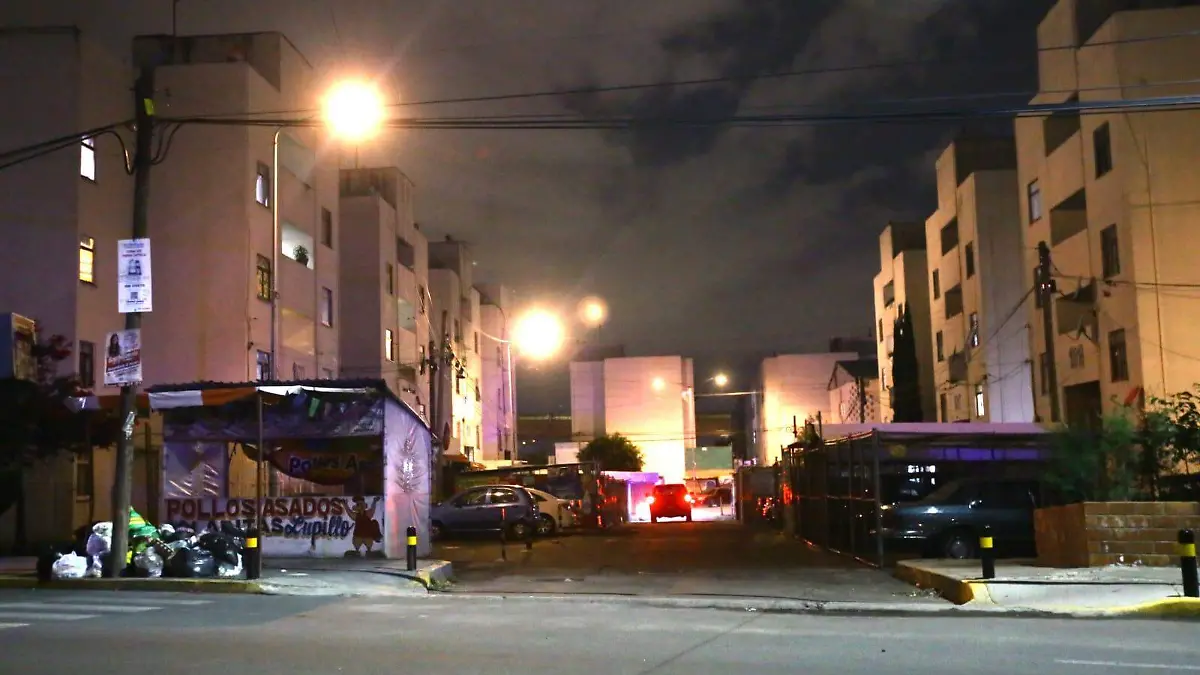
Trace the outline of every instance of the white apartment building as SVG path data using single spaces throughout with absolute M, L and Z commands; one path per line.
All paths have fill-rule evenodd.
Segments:
M 438 379 L 440 391 L 435 394 L 439 411 L 435 413 L 444 434 L 446 425 L 450 427 L 450 438 L 444 453 L 450 455 L 461 455 L 472 461 L 482 460 L 480 449 L 483 445 L 482 339 L 480 332 L 480 292 L 473 287 L 474 260 L 467 244 L 447 236 L 445 240 L 429 243 L 429 285 L 433 311 L 430 318 L 433 330 L 444 337 L 452 356 L 452 364 L 444 369 L 442 377 Z
M 696 447 L 694 369 L 692 359 L 678 356 L 608 358 L 600 361 L 570 363 L 572 435 L 580 447 L 595 437 L 617 433 L 629 438 L 644 454 L 644 471 L 657 473 L 667 484 L 684 482 L 686 449 Z
M 1191 245 L 1200 215 L 1200 188 L 1193 167 L 1200 152 L 1200 111 L 1056 113 L 1045 117 L 1020 117 L 1016 123 L 1025 275 L 1032 284 L 1039 242 L 1049 246 L 1057 290 L 1052 306 L 1052 348 L 1046 349 L 1040 307 L 1030 306 L 1031 353 L 1039 356 L 1034 382 L 1039 419 L 1093 425 L 1099 413 L 1122 403 L 1137 403 L 1145 397 L 1194 389 L 1200 378 L 1200 311 L 1200 256 Z M 1200 71 L 1200 3 L 1127 2 L 1121 3 L 1062 0 L 1051 9 L 1038 27 L 1039 92 L 1033 103 L 1054 104 L 1195 95 Z M 1057 386 L 1051 389 L 1048 375 L 1051 358 L 1056 365 Z
M 430 377 L 427 359 L 431 336 L 430 307 L 428 242 L 413 218 L 414 185 L 397 167 L 346 169 L 340 171 L 340 192 L 338 246 L 341 255 L 355 263 L 341 266 L 339 284 L 343 301 L 339 332 L 341 376 L 385 379 L 395 394 L 428 419 Z
M 937 420 L 936 404 L 937 396 L 932 359 L 933 343 L 930 331 L 930 306 L 925 227 L 924 223 L 892 222 L 886 226 L 880 236 L 880 272 L 874 279 L 874 298 L 880 395 L 880 418 L 884 423 L 893 421 L 892 395 L 894 387 L 893 375 L 894 327 L 900 308 L 908 307 L 912 319 L 916 344 L 923 421 Z
M 1012 138 L 963 137 L 950 144 L 936 161 L 937 209 L 926 221 L 926 255 L 929 271 L 930 331 L 933 336 L 934 379 L 937 392 L 937 420 L 941 422 L 1033 422 L 1033 407 L 1027 306 L 1032 306 L 1032 288 L 1023 265 L 1015 143 Z
M 831 406 L 830 383 L 835 366 L 841 361 L 856 361 L 861 357 L 855 352 L 828 352 L 804 354 L 781 354 L 764 359 L 760 367 L 758 389 L 761 393 L 761 408 L 758 420 L 760 441 L 754 449 L 759 463 L 769 465 L 780 459 L 783 449 L 796 440 L 796 429 L 802 429 L 806 421 L 811 420 L 815 423 L 819 415 L 824 422 L 829 423 L 837 419 Z
M 477 286 L 481 299 L 480 307 L 482 435 L 481 456 L 484 461 L 506 463 L 516 459 L 516 431 L 515 352 L 511 343 L 513 326 L 509 323 L 510 313 L 515 310 L 512 290 L 499 284 L 481 284 Z

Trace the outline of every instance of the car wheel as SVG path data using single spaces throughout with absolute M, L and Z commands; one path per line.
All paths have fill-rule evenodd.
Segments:
M 516 522 L 510 526 L 510 535 L 513 540 L 523 540 L 529 535 L 529 525 L 524 522 Z
M 537 534 L 541 536 L 550 536 L 554 535 L 557 529 L 557 524 L 552 517 L 546 514 L 542 514 L 539 519 L 537 530 Z
M 658 522 L 658 517 L 656 516 L 652 516 L 651 518 L 651 522 L 655 524 Z
M 686 516 L 686 521 L 689 522 L 693 522 L 693 517 L 691 513 L 689 512 Z
M 942 543 L 942 553 L 945 558 L 962 560 L 978 558 L 978 542 L 973 533 L 967 530 L 957 530 L 946 535 Z
M 441 539 L 444 535 L 444 528 L 440 522 L 435 521 L 431 523 L 429 534 L 431 541 Z

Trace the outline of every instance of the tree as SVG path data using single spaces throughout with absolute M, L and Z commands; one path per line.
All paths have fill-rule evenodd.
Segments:
M 578 454 L 579 462 L 595 462 L 599 464 L 601 470 L 614 471 L 641 471 L 643 466 L 644 458 L 639 448 L 627 438 L 619 434 L 609 434 L 593 439 Z
M 892 365 L 892 397 L 893 423 L 923 422 L 922 395 L 920 387 L 917 349 L 911 313 L 905 304 L 898 309 L 898 316 L 894 323 Z
M 38 338 L 32 348 L 37 367 L 36 381 L 12 378 L 0 379 L 0 476 L 0 515 L 15 506 L 15 544 L 19 549 L 27 545 L 27 527 L 24 480 L 26 470 L 38 463 L 61 455 L 89 453 L 93 447 L 110 445 L 115 442 L 119 424 L 113 414 L 96 411 L 76 412 L 67 406 L 69 398 L 88 394 L 74 374 L 62 376 L 58 373 L 60 364 L 71 357 L 72 350 L 63 336 L 56 335 L 45 341 Z
M 1052 439 L 1047 479 L 1069 503 L 1081 501 L 1128 501 L 1147 497 L 1142 481 L 1144 462 L 1137 444 L 1142 440 L 1132 409 L 1121 407 L 1099 418 L 1101 423 L 1097 429 L 1068 427 L 1056 432 Z

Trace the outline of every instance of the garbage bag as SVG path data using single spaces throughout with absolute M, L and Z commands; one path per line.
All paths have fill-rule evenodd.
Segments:
M 169 524 L 163 524 L 158 529 L 158 537 L 165 541 L 171 541 L 176 533 L 175 528 Z
M 199 537 L 198 547 L 208 552 L 216 559 L 218 563 L 223 562 L 232 565 L 236 564 L 238 560 L 239 548 L 232 538 L 220 533 L 208 532 Z
M 217 576 L 221 578 L 233 578 L 241 576 L 243 569 L 243 563 L 241 554 L 236 554 L 236 564 L 232 564 L 222 561 L 218 561 L 217 566 Z
M 153 578 L 162 577 L 164 569 L 164 561 L 162 557 L 155 548 L 149 547 L 134 556 L 134 565 L 139 572 L 139 576 L 143 576 Z
M 202 549 L 183 548 L 178 550 L 167 562 L 165 572 L 167 576 L 179 578 L 210 578 L 216 576 L 217 570 L 217 563 L 212 554 Z
M 52 577 L 55 579 L 76 579 L 83 578 L 88 570 L 88 559 L 73 553 L 69 553 L 56 559 L 52 565 Z
M 75 549 L 77 545 L 73 542 L 66 542 L 45 547 L 40 553 L 37 559 L 36 568 L 37 578 L 41 581 L 50 581 L 53 577 L 53 569 L 54 563 L 64 555 L 76 553 Z
M 82 557 L 87 555 L 86 549 L 88 540 L 93 533 L 93 528 L 101 521 L 93 521 L 76 529 L 73 533 L 73 539 L 75 543 L 74 552 Z

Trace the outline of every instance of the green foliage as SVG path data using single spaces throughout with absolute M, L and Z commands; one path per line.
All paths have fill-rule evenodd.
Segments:
M 641 471 L 644 463 L 643 454 L 637 446 L 627 438 L 619 434 L 610 434 L 596 438 L 590 442 L 578 453 L 579 462 L 597 462 L 602 470 L 613 471 Z
M 917 347 L 911 314 L 907 306 L 901 306 L 894 325 L 892 365 L 893 413 L 892 421 L 898 423 L 919 422 L 923 419 Z
M 1089 501 L 1127 501 L 1145 498 L 1139 487 L 1142 465 L 1141 452 L 1137 445 L 1140 435 L 1131 409 L 1122 408 L 1102 417 L 1098 430 L 1069 428 L 1056 432 L 1051 449 L 1051 463 L 1047 476 L 1048 482 L 1056 488 L 1068 502 Z

